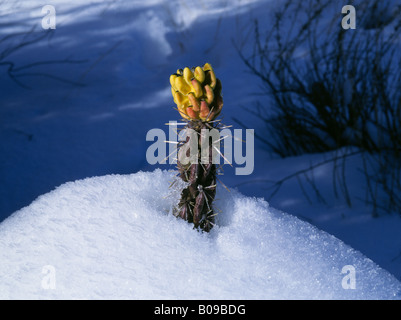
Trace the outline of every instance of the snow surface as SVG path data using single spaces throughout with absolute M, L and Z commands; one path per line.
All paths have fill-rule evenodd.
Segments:
M 178 189 L 169 188 L 175 173 L 158 170 L 152 172 L 98 177 L 67 183 L 53 191 L 40 197 L 29 206 L 15 213 L 0 225 L 0 299 L 395 299 L 401 299 L 401 283 L 370 260 L 338 239 L 295 217 L 270 208 L 267 202 L 262 199 L 246 197 L 233 190 L 229 192 L 220 186 L 216 205 L 221 211 L 216 226 L 210 234 L 198 232 L 183 220 L 175 218 L 169 211 L 180 195 Z M 340 271 L 349 264 L 355 268 L 355 289 L 344 289 L 342 285 L 345 274 Z M 54 281 L 52 286 L 46 286 L 49 270 L 53 271 Z

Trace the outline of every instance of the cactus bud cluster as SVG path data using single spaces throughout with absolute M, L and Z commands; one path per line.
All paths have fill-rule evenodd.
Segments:
M 222 85 L 219 79 L 217 79 L 212 67 L 208 62 L 202 67 L 198 66 L 191 69 L 187 67 L 183 69 L 179 69 L 176 73 L 170 76 L 170 81 L 172 93 L 175 102 L 182 117 L 188 120 L 199 120 L 208 122 L 214 120 L 221 112 L 223 105 L 223 100 L 221 94 Z

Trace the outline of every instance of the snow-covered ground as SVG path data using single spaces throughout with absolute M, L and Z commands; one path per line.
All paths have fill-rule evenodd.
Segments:
M 129 279 L 138 279 L 129 264 L 138 266 L 137 276 L 147 274 L 146 266 L 157 273 L 137 284 L 144 290 L 146 280 L 156 296 L 163 297 L 162 287 L 151 286 L 161 277 L 156 271 L 167 272 L 178 260 L 171 258 L 166 266 L 156 264 L 164 255 L 154 258 L 144 255 L 143 267 L 139 267 L 131 250 L 145 251 L 147 244 L 141 244 L 132 231 L 140 230 L 152 241 L 167 241 L 171 245 L 182 239 L 189 245 L 181 247 L 187 251 L 199 240 L 206 248 L 198 258 L 193 252 L 187 253 L 188 267 L 210 254 L 238 277 L 216 292 L 216 297 L 224 297 L 225 292 L 249 282 L 256 292 L 242 297 L 300 297 L 369 297 L 388 297 L 397 292 L 398 282 L 340 242 L 287 215 L 268 208 L 273 207 L 296 216 L 337 237 L 401 280 L 401 217 L 393 214 L 372 218 L 370 209 L 357 196 L 363 198 L 363 180 L 358 171 L 358 158 L 350 159 L 348 182 L 355 198 L 350 209 L 343 199 L 334 198 L 331 163 L 320 167 L 312 176 L 327 203 L 321 203 L 309 192 L 312 204 L 307 201 L 297 179 L 287 181 L 273 199 L 270 181 L 278 180 L 323 159 L 329 155 L 311 155 L 286 159 L 276 159 L 255 140 L 255 172 L 249 176 L 235 176 L 228 165 L 221 179 L 229 188 L 237 188 L 244 196 L 265 198 L 271 205 L 235 194 L 239 209 L 227 204 L 222 216 L 228 219 L 209 236 L 195 234 L 189 227 L 162 213 L 169 201 L 161 199 L 136 214 L 142 218 L 129 217 L 127 197 L 150 199 L 144 190 L 129 191 L 128 183 L 136 181 L 132 176 L 100 177 L 111 174 L 132 174 L 140 170 L 153 172 L 155 168 L 146 162 L 145 154 L 150 143 L 145 140 L 147 130 L 155 128 L 167 129 L 164 123 L 179 118 L 173 107 L 168 78 L 178 67 L 191 66 L 211 62 L 223 84 L 224 104 L 222 115 L 224 123 L 237 127 L 232 118 L 240 119 L 256 130 L 262 130 L 263 125 L 244 109 L 259 99 L 259 81 L 247 72 L 233 45 L 249 38 L 253 19 L 258 17 L 262 24 L 269 24 L 277 1 L 250 0 L 236 1 L 212 0 L 195 1 L 169 0 L 136 1 L 120 0 L 72 1 L 9 0 L 0 2 L 0 81 L 1 89 L 0 124 L 0 221 L 61 184 L 95 176 L 100 178 L 65 185 L 54 193 L 48 194 L 0 225 L 2 235 L 0 268 L 4 298 L 21 296 L 21 287 L 27 288 L 26 296 L 56 297 L 65 296 L 90 297 L 88 291 L 79 291 L 89 283 L 82 283 L 79 272 L 94 273 L 87 281 L 92 283 L 93 297 L 104 297 L 124 278 L 127 284 L 124 293 L 131 297 L 151 297 L 150 291 L 136 291 Z M 279 242 L 287 236 L 290 244 L 300 238 L 302 244 L 311 246 L 305 253 L 312 261 L 316 258 L 316 272 L 309 267 L 294 247 L 285 263 L 295 267 L 306 280 L 302 283 L 283 266 L 279 267 L 279 248 L 285 251 L 285 244 L 268 243 L 270 233 Z M 54 5 L 57 13 L 57 27 L 49 36 L 5 56 L 7 49 L 45 34 L 41 27 L 43 5 Z M 341 286 L 341 267 L 346 264 L 355 264 L 357 274 L 366 270 L 372 273 L 357 281 L 357 291 L 344 290 Z M 256 210 L 249 216 L 263 225 L 248 221 L 267 248 L 255 246 L 254 252 L 248 249 L 256 240 L 242 240 L 253 234 L 243 229 L 245 216 L 241 213 L 245 203 Z M 43 292 L 40 286 L 41 267 L 53 264 L 57 273 L 57 290 Z M 271 264 L 257 263 L 253 275 L 245 275 L 251 260 L 259 254 L 268 262 L 270 247 L 274 252 Z M 106 232 L 105 225 L 126 230 L 109 245 L 105 235 L 112 237 L 117 228 L 97 238 L 95 234 Z M 111 265 L 94 266 L 92 262 L 99 261 L 103 244 Z M 114 196 L 107 203 L 91 188 L 95 185 Z M 83 212 L 89 212 L 92 197 L 97 197 L 106 208 L 99 208 L 99 203 L 87 217 Z M 290 285 L 282 292 L 274 292 L 278 287 L 262 290 L 269 283 Z M 19 86 L 7 73 L 11 65 L 3 62 L 13 62 Z M 70 241 L 64 248 L 55 230 L 62 231 Z M 151 235 L 163 225 L 171 228 L 168 241 L 166 233 Z M 235 271 L 228 265 L 237 258 L 245 268 Z M 326 264 L 321 261 L 336 248 L 340 252 Z M 30 246 L 30 237 L 38 246 L 28 257 L 24 253 Z M 68 212 L 67 199 L 83 204 Z M 230 247 L 219 242 L 227 238 L 237 243 Z M 63 272 L 76 281 L 68 287 Z M 178 280 L 178 273 L 174 273 L 181 289 L 189 278 Z M 218 284 L 222 282 L 224 270 L 217 270 Z M 92 216 L 101 210 L 103 214 L 98 223 Z M 89 195 L 78 200 L 80 194 L 68 196 L 70 192 Z M 111 202 L 122 211 L 110 210 Z M 290 293 L 292 279 L 297 292 Z M 226 194 L 221 203 L 227 203 L 230 196 Z M 90 228 L 79 236 L 79 228 Z M 300 235 L 300 226 L 305 229 L 305 237 Z M 171 292 L 170 297 L 181 297 L 177 292 Z M 40 233 L 47 234 L 50 238 L 40 238 Z M 121 244 L 121 252 L 112 246 Z M 271 274 L 282 269 L 283 275 Z M 323 247 L 324 241 L 328 241 L 329 249 Z M 301 289 L 307 281 L 311 287 Z M 221 258 L 212 250 L 218 248 Z M 310 284 L 315 280 L 328 282 Z M 53 253 L 56 258 L 46 261 Z M 69 264 L 68 256 L 76 262 Z M 51 201 L 49 208 L 43 203 Z M 275 228 L 285 233 L 281 236 Z M 97 240 L 101 245 L 94 247 Z
M 142 172 L 131 175 L 114 175 L 92 178 L 68 183 L 38 199 L 28 207 L 20 210 L 0 225 L 0 272 L 2 279 L 0 286 L 0 298 L 5 299 L 248 299 L 401 299 L 401 283 L 384 270 L 377 267 L 373 262 L 332 236 L 295 217 L 270 208 L 265 200 L 242 196 L 237 192 L 220 189 L 216 206 L 222 211 L 217 217 L 217 225 L 209 234 L 197 232 L 186 222 L 173 216 L 169 211 L 179 198 L 181 190 L 168 188 L 175 174 L 158 170 L 152 173 Z

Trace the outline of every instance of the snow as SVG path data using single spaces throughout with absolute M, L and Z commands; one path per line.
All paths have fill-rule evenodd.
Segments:
M 15 213 L 0 225 L 0 299 L 7 299 L 384 299 L 401 299 L 401 283 L 370 260 L 338 239 L 295 217 L 273 209 L 263 199 L 247 197 L 234 190 L 219 189 L 216 207 L 222 212 L 218 215 L 217 225 L 209 234 L 196 231 L 186 222 L 168 213 L 179 197 L 179 189 L 169 188 L 175 172 L 156 170 L 128 175 L 111 175 L 70 182 L 40 197 L 29 206 Z M 343 289 L 343 280 L 346 274 L 341 271 L 348 266 L 355 268 L 355 289 Z M 50 287 L 45 284 L 50 271 L 54 273 L 54 282 Z
M 377 298 L 398 297 L 398 283 L 386 271 L 401 280 L 401 216 L 393 214 L 372 218 L 370 206 L 364 204 L 364 179 L 359 170 L 361 163 L 357 157 L 348 160 L 347 175 L 354 205 L 349 209 L 344 199 L 335 197 L 333 190 L 333 164 L 329 163 L 316 169 L 312 178 L 327 202 L 320 202 L 304 176 L 286 181 L 272 199 L 272 182 L 329 158 L 329 153 L 282 159 L 273 157 L 259 141 L 255 139 L 255 170 L 251 176 L 235 176 L 232 168 L 226 166 L 221 180 L 232 189 L 236 187 L 239 192 L 226 193 L 220 185 L 219 226 L 209 235 L 201 235 L 166 213 L 173 200 L 159 196 L 167 194 L 167 178 L 146 162 L 146 133 L 153 128 L 168 130 L 164 124 L 178 119 L 170 93 L 168 76 L 179 67 L 211 63 L 223 84 L 224 104 L 222 115 L 224 123 L 239 128 L 233 118 L 240 119 L 262 136 L 265 124 L 245 110 L 260 100 L 258 79 L 248 73 L 233 45 L 252 37 L 253 18 L 259 18 L 261 27 L 271 24 L 274 8 L 283 1 L 247 0 L 162 1 L 95 0 L 87 1 L 48 0 L 46 4 L 54 5 L 57 13 L 57 27 L 50 37 L 19 50 L 6 58 L 18 68 L 43 61 L 65 61 L 57 64 L 38 64 L 21 70 L 19 80 L 31 89 L 21 88 L 7 74 L 7 65 L 0 65 L 1 104 L 0 111 L 0 274 L 0 296 L 44 298 L 63 297 L 185 297 L 185 291 L 197 298 L 202 292 L 222 298 L 243 297 Z M 43 1 L 8 0 L 0 3 L 0 53 L 25 38 L 42 35 L 41 25 Z M 341 269 L 346 265 L 356 266 L 357 290 L 343 290 Z M 57 290 L 43 290 L 41 282 L 45 276 L 42 272 L 46 266 L 55 266 Z M 152 183 L 152 189 L 147 188 L 151 175 L 161 179 Z M 45 73 L 71 82 L 66 82 L 40 75 Z M 335 3 L 333 13 L 340 13 L 341 5 Z M 218 285 L 203 282 L 213 276 Z M 199 274 L 179 271 L 197 269 Z M 174 292 L 167 292 L 174 279 Z M 303 196 L 307 190 L 310 202 Z M 340 240 L 318 230 L 324 230 Z

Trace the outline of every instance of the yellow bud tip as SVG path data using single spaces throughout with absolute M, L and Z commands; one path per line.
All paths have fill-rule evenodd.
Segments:
M 193 91 L 196 97 L 198 98 L 202 96 L 203 94 L 202 86 L 201 85 L 198 80 L 197 81 L 194 77 L 191 81 L 192 86 L 194 90 L 195 91 Z
M 200 109 L 200 104 L 198 100 L 192 92 L 188 94 L 188 100 L 190 101 L 190 105 L 191 104 L 194 111 L 199 111 Z
M 206 101 L 209 105 L 210 104 L 213 102 L 214 98 L 214 93 L 212 89 L 209 85 L 205 85 L 204 87 L 206 92 Z
M 202 120 L 206 120 L 209 115 L 210 111 L 209 107 L 206 101 L 202 100 L 201 103 L 200 107 L 200 111 L 199 115 Z
M 203 70 L 200 66 L 199 66 L 195 68 L 194 77 L 202 84 L 205 80 L 205 74 Z
M 185 69 L 184 67 L 183 73 L 183 77 L 188 84 L 191 84 L 191 80 L 194 76 L 193 72 L 187 67 Z
M 172 74 L 170 77 L 170 82 L 171 86 L 175 89 L 175 79 L 177 76 L 176 74 Z
M 204 72 L 205 71 L 209 70 L 213 70 L 213 69 L 210 63 L 205 63 L 203 67 Z
M 197 120 L 195 119 L 199 119 L 199 113 L 194 111 L 191 107 L 188 107 L 186 110 L 187 115 L 192 119 Z
M 178 91 L 184 95 L 187 95 L 190 91 L 191 93 L 191 88 L 186 82 L 183 78 L 182 76 L 177 76 L 175 79 L 175 86 Z

